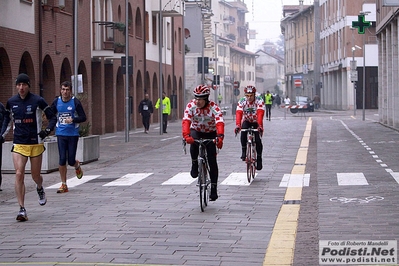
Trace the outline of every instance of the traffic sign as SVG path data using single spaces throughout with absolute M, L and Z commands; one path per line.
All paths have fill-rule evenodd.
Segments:
M 301 87 L 302 85 L 302 81 L 299 79 L 295 79 L 294 82 L 295 87 Z
M 235 88 L 233 92 L 234 95 L 237 96 L 241 93 L 240 92 L 238 88 Z
M 234 81 L 234 88 L 239 88 L 239 81 Z

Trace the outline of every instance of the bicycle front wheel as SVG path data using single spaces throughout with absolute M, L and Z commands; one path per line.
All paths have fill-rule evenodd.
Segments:
M 247 179 L 249 183 L 251 182 L 253 170 L 252 168 L 253 166 L 253 159 L 255 159 L 251 156 L 253 155 L 252 148 L 253 148 L 251 144 L 249 143 L 248 142 L 247 149 L 246 159 L 247 169 Z
M 257 156 L 256 148 L 255 144 L 253 145 L 252 146 L 252 153 L 251 158 L 252 156 L 251 171 L 251 176 L 253 180 L 255 177 L 256 172 Z
M 202 162 L 199 166 L 199 172 L 198 176 L 199 182 L 199 191 L 200 207 L 202 212 L 204 212 L 206 205 L 207 207 L 207 203 L 206 196 L 207 198 L 206 183 L 206 165 L 203 163 Z

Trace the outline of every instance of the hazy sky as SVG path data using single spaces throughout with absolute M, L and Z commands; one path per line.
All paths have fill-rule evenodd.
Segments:
M 250 40 L 250 44 L 246 48 L 251 51 L 255 51 L 259 49 L 263 43 L 267 40 L 274 42 L 278 39 L 281 34 L 280 26 L 280 22 L 282 18 L 282 5 L 299 5 L 299 0 L 243 0 L 247 6 L 248 12 L 246 15 L 246 21 L 249 22 L 249 26 L 250 30 L 256 30 L 257 34 L 256 36 L 256 40 Z M 304 0 L 304 5 L 309 5 L 313 4 L 313 0 Z

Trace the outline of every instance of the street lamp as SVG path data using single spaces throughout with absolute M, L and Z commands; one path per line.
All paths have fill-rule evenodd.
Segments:
M 365 93 L 366 87 L 365 80 L 366 82 L 365 73 L 365 61 L 366 57 L 365 50 L 365 34 L 363 34 L 363 79 L 362 83 L 363 81 L 362 102 L 363 106 L 361 107 L 363 108 L 362 111 L 363 112 L 362 115 L 363 115 L 362 120 L 365 121 L 365 97 L 366 91 Z M 365 16 L 372 12 L 368 11 L 360 11 L 360 13 L 358 14 Z
M 354 116 L 356 116 L 356 82 L 358 81 L 357 70 L 357 61 L 355 61 L 354 54 L 355 50 L 358 49 L 362 49 L 360 46 L 356 45 L 355 45 L 351 48 L 352 52 L 352 56 L 351 69 L 351 80 L 353 84 L 354 105 Z

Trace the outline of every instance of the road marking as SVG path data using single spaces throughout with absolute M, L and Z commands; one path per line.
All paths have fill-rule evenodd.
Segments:
M 122 177 L 117 179 L 113 181 L 103 185 L 104 186 L 129 186 L 134 184 L 153 174 L 154 173 L 136 173 L 134 174 L 127 174 Z
M 283 204 L 280 210 L 276 220 L 263 262 L 263 266 L 272 265 L 292 265 L 294 257 L 295 245 L 300 207 L 300 204 Z M 304 180 L 300 184 L 305 184 L 305 173 L 307 158 L 308 147 L 309 143 L 302 142 L 308 146 L 304 147 L 300 146 L 298 150 L 297 157 L 289 179 L 294 176 L 293 183 L 297 184 L 295 176 L 301 175 Z M 287 187 L 284 199 L 285 202 L 300 202 L 302 194 L 302 187 Z M 312 125 L 312 119 L 309 117 L 303 136 L 303 138 L 310 136 Z M 299 166 L 298 162 L 305 162 Z
M 198 180 L 196 179 L 198 178 L 192 178 L 189 172 L 181 172 L 177 174 L 173 176 L 173 177 L 162 183 L 162 185 L 188 185 Z
M 337 173 L 337 177 L 338 185 L 342 186 L 355 185 L 368 185 L 368 183 L 363 173 Z
M 247 173 L 243 173 L 233 172 L 227 178 L 221 182 L 221 185 L 225 185 L 240 186 L 249 186 L 250 184 L 247 179 Z M 257 173 L 256 172 L 255 175 L 255 179 L 257 175 Z M 252 180 L 251 181 L 252 183 Z
M 389 170 L 389 172 L 391 175 L 395 180 L 399 185 L 399 172 L 390 172 Z
M 102 175 L 85 175 L 80 179 L 74 178 L 68 179 L 68 187 L 70 188 L 75 187 L 77 186 L 85 183 L 96 178 L 100 177 Z M 48 187 L 46 188 L 51 189 L 55 188 L 57 189 L 61 186 L 62 182 L 60 182 L 56 184 Z
M 280 183 L 279 187 L 300 187 L 309 186 L 310 174 L 284 174 L 284 175 Z

